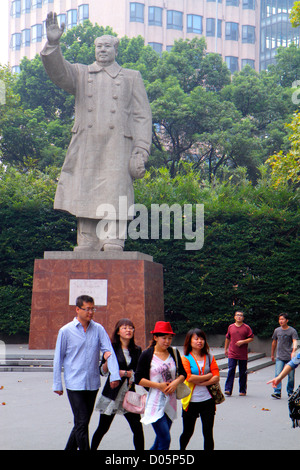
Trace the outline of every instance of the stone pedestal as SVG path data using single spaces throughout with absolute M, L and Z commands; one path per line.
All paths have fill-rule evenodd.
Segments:
M 163 266 L 152 261 L 152 257 L 136 252 L 109 253 L 51 252 L 45 252 L 44 259 L 35 259 L 29 343 L 29 349 L 54 349 L 59 328 L 73 319 L 76 314 L 74 305 L 69 305 L 69 296 L 70 280 L 83 280 L 87 279 L 96 280 L 107 280 L 107 305 L 97 307 L 97 311 L 94 316 L 94 320 L 102 324 L 110 336 L 113 331 L 114 327 L 118 320 L 125 317 L 131 319 L 135 326 L 135 342 L 143 348 L 147 347 L 155 322 L 164 319 L 163 282 Z

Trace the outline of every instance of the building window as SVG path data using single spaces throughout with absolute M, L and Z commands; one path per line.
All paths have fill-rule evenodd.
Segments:
M 207 0 L 207 2 L 216 2 L 216 0 Z M 218 0 L 218 3 L 222 3 L 222 0 Z
M 42 6 L 42 0 L 32 0 L 32 9 L 41 8 Z
M 46 4 L 53 3 L 53 0 L 43 0 L 43 4 Z
M 135 2 L 131 2 L 133 3 L 130 3 L 130 21 L 133 22 L 139 22 L 144 23 L 144 4 L 139 3 Z
M 245 9 L 255 10 L 255 0 L 242 0 L 242 8 Z
M 23 47 L 30 46 L 31 34 L 31 33 L 30 29 L 24 29 L 23 31 L 22 29 L 21 43 Z
M 77 11 L 76 9 L 72 9 L 72 10 L 67 11 L 67 29 L 70 29 L 76 26 L 77 26 Z
M 159 7 L 149 7 L 148 12 L 148 23 L 149 25 L 162 26 L 162 13 L 163 9 Z
M 31 9 L 31 0 L 22 0 L 22 13 L 29 13 Z
M 214 37 L 215 35 L 215 19 L 213 18 L 207 18 L 206 21 L 206 36 L 209 37 Z M 222 37 L 222 20 L 218 19 L 217 24 L 217 37 L 220 38 Z
M 21 44 L 21 33 L 14 33 L 16 34 L 12 34 L 11 39 L 10 46 L 13 51 L 20 50 Z
M 44 20 L 42 24 L 42 38 L 46 38 L 47 36 L 46 24 L 46 20 Z
M 41 42 L 42 40 L 42 24 L 36 24 L 31 27 L 31 41 L 32 43 Z
M 214 37 L 215 35 L 215 19 L 213 18 L 207 18 L 206 21 L 206 36 L 209 37 Z
M 175 10 L 171 10 L 167 11 L 167 29 L 171 29 L 182 30 L 183 28 L 183 13 Z
M 18 64 L 17 66 L 13 66 L 12 68 L 12 72 L 13 74 L 20 73 L 21 71 L 20 67 Z
M 255 42 L 255 28 L 254 26 L 244 25 L 242 27 L 242 43 L 254 44 Z
M 228 56 L 225 57 L 225 61 L 227 65 L 227 66 L 232 74 L 237 71 L 238 71 L 238 57 Z
M 87 21 L 89 18 L 89 6 L 88 4 L 84 4 L 79 6 L 78 7 L 78 21 L 81 25 L 86 19 Z
M 239 0 L 226 0 L 226 6 L 239 6 Z
M 159 54 L 161 55 L 162 53 L 163 45 L 161 43 L 153 42 L 149 42 L 148 45 L 150 45 L 153 49 L 155 51 Z
M 188 15 L 187 16 L 187 32 L 190 33 L 202 34 L 203 30 L 202 21 L 202 16 L 190 14 Z
M 11 5 L 11 13 L 10 11 L 11 16 L 15 18 L 19 18 L 21 15 L 21 0 L 14 0 Z
M 238 23 L 230 22 L 226 22 L 225 27 L 225 39 L 227 40 L 231 40 L 238 41 L 239 31 L 239 25 Z
M 248 65 L 253 69 L 255 69 L 255 61 L 251 59 L 242 59 L 241 61 L 241 65 L 243 69 L 246 65 Z
M 67 16 L 66 14 L 59 14 L 58 16 L 57 14 L 57 19 L 59 27 L 62 27 L 60 26 L 64 23 L 66 26 Z

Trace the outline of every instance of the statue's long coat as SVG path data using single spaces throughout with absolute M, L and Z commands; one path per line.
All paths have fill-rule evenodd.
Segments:
M 62 169 L 55 197 L 54 208 L 67 211 L 78 217 L 98 219 L 97 208 L 102 204 L 110 204 L 115 208 L 111 215 L 119 217 L 119 196 L 127 196 L 128 208 L 133 204 L 134 199 L 132 179 L 129 173 L 129 161 L 133 148 L 138 147 L 150 152 L 152 129 L 152 116 L 147 96 L 140 72 L 122 68 L 115 62 L 104 69 L 96 62 L 89 66 L 78 64 L 71 64 L 63 58 L 60 47 L 47 44 L 41 53 L 42 61 L 49 76 L 56 85 L 75 96 L 75 120 L 72 132 L 72 137 Z

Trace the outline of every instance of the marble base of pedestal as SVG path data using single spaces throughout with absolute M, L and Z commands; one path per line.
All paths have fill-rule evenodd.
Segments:
M 29 349 L 54 349 L 58 331 L 63 325 L 71 321 L 76 316 L 75 305 L 69 305 L 69 288 L 71 279 L 107 279 L 107 306 L 97 306 L 97 310 L 94 316 L 94 320 L 102 324 L 110 336 L 117 321 L 122 318 L 130 318 L 135 326 L 135 340 L 143 349 L 147 346 L 151 336 L 150 332 L 153 328 L 156 321 L 164 320 L 163 273 L 162 265 L 151 261 L 151 257 L 138 255 L 114 255 L 111 260 L 106 254 L 104 257 L 82 256 L 78 260 L 78 255 L 71 256 L 70 254 L 64 259 L 63 254 L 53 256 L 49 251 L 43 259 L 35 259 L 33 285 L 29 343 Z

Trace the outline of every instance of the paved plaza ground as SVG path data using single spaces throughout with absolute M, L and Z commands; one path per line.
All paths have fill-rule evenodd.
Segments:
M 0 450 L 63 450 L 72 427 L 73 419 L 66 393 L 60 397 L 52 392 L 52 372 L 0 372 Z M 246 397 L 239 397 L 237 378 L 232 397 L 227 397 L 225 402 L 217 407 L 214 430 L 215 450 L 298 450 L 300 446 L 300 429 L 293 429 L 289 417 L 285 378 L 283 382 L 283 391 L 281 401 L 271 398 L 272 387 L 265 383 L 274 377 L 275 366 L 271 366 L 248 375 L 248 393 Z M 108 433 L 103 439 L 99 450 L 133 450 L 132 435 L 126 420 L 121 416 L 116 416 Z M 173 424 L 171 450 L 178 450 L 179 437 L 182 430 L 181 411 L 180 402 L 178 402 L 178 418 Z M 195 432 L 186 450 L 202 450 L 203 444 L 200 419 L 198 419 Z M 151 426 L 144 426 L 146 449 L 150 448 L 154 439 L 154 433 Z M 98 412 L 94 411 L 90 425 L 90 436 L 97 427 L 99 416 Z M 225 378 L 221 378 L 221 385 L 224 390 Z M 298 383 L 296 370 L 296 385 Z

